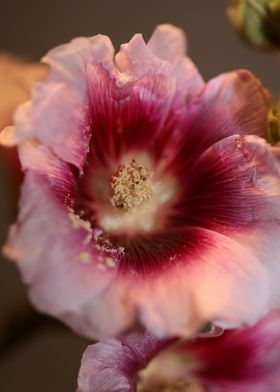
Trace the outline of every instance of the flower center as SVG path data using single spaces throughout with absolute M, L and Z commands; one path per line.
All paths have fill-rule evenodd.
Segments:
M 94 226 L 99 228 L 116 239 L 124 238 L 125 240 L 135 238 L 137 234 L 154 234 L 162 231 L 167 224 L 168 218 L 172 211 L 172 206 L 176 200 L 180 189 L 176 179 L 170 174 L 160 171 L 149 156 L 138 151 L 133 151 L 128 154 L 120 157 L 120 161 L 110 161 L 105 165 L 98 166 L 91 162 L 86 166 L 86 170 L 79 187 L 79 206 L 82 216 L 87 216 Z
M 110 199 L 111 203 L 114 207 L 128 211 L 136 210 L 153 196 L 154 190 L 154 186 L 152 179 L 153 174 L 146 168 L 137 163 L 135 159 L 132 159 L 130 163 L 120 166 L 116 174 L 112 177 L 110 185 L 111 189 L 111 197 Z

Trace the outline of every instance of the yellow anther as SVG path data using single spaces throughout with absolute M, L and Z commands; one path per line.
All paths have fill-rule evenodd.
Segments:
M 111 186 L 112 196 L 110 200 L 113 206 L 128 211 L 138 209 L 141 205 L 152 197 L 154 189 L 154 186 L 152 180 L 152 173 L 146 168 L 140 165 L 133 159 L 129 164 L 121 165 L 116 174 L 112 177 Z

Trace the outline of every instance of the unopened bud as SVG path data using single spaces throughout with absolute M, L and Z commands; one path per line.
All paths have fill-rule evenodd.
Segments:
M 280 140 L 280 102 L 277 102 L 279 103 L 272 107 L 269 113 L 268 120 L 268 141 L 273 145 L 277 144 Z
M 259 49 L 264 50 L 272 50 L 280 47 L 280 0 L 232 0 L 230 5 L 227 10 L 227 14 L 231 23 L 237 32 L 249 43 Z

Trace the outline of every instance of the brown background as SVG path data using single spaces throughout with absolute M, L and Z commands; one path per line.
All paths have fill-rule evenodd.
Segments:
M 232 31 L 225 18 L 225 8 L 228 1 L 218 0 L 174 0 L 170 1 L 160 0 L 125 1 L 91 0 L 49 0 L 44 2 L 40 0 L 20 0 L 16 1 L 1 0 L 0 15 L 0 50 L 4 50 L 38 60 L 47 50 L 76 36 L 83 35 L 87 36 L 102 33 L 109 35 L 116 46 L 128 40 L 135 32 L 142 32 L 147 39 L 156 24 L 167 22 L 180 26 L 188 33 L 189 43 L 189 52 L 206 80 L 222 72 L 238 68 L 249 68 L 276 94 L 280 92 L 279 67 L 279 59 L 274 55 L 257 53 L 243 44 Z M 79 366 L 80 358 L 86 343 L 66 329 L 55 326 L 44 327 L 19 343 L 9 351 L 0 353 L 0 392 L 31 392 L 35 391 L 46 392 L 56 391 L 63 392 L 74 391 L 76 376 Z M 16 270 L 12 263 L 0 260 L 0 316 L 2 321 L 9 307 L 25 296 L 25 291 L 21 284 Z M 6 234 L 7 222 L 12 220 L 15 197 L 11 197 L 12 178 L 4 169 L 5 158 L 0 150 L 1 177 L 0 182 L 0 220 L 1 242 L 3 243 Z

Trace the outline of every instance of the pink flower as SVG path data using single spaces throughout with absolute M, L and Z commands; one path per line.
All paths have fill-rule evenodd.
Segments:
M 17 109 L 14 128 L 6 128 L 1 135 L 2 144 L 17 144 L 25 178 L 22 188 L 18 222 L 12 227 L 5 251 L 8 256 L 16 261 L 33 303 L 39 309 L 61 319 L 78 332 L 92 338 L 116 334 L 132 325 L 136 319 L 158 335 L 191 334 L 210 320 L 223 328 L 254 323 L 271 308 L 280 305 L 279 274 L 279 221 L 280 209 L 279 186 L 279 167 L 264 139 L 270 97 L 253 75 L 244 70 L 222 74 L 205 84 L 195 67 L 185 53 L 185 39 L 182 31 L 167 24 L 157 28 L 148 43 L 138 34 L 115 55 L 109 37 L 99 35 L 92 38 L 78 38 L 51 51 L 43 60 L 49 64 L 51 70 L 48 79 L 34 87 L 32 100 Z
M 213 338 L 199 338 L 188 342 L 177 339 L 160 341 L 151 333 L 139 331 L 130 333 L 120 338 L 112 338 L 90 346 L 86 350 L 83 356 L 78 378 L 78 392 L 131 392 L 135 391 L 144 392 L 204 392 L 278 392 L 280 388 L 280 312 L 275 310 L 253 327 L 245 329 L 227 331 L 221 336 Z

